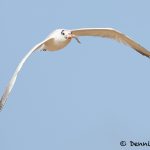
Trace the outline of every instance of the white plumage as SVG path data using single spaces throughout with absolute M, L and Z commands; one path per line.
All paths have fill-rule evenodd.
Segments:
M 5 90 L 1 98 L 0 103 L 0 110 L 2 109 L 13 87 L 15 83 L 17 76 L 23 65 L 29 56 L 35 51 L 39 49 L 46 51 L 55 51 L 63 48 L 69 44 L 73 37 L 74 38 L 76 39 L 79 44 L 80 42 L 77 36 L 98 36 L 113 39 L 123 43 L 131 47 L 141 54 L 145 56 L 150 57 L 150 52 L 133 40 L 120 32 L 114 29 L 110 28 L 83 28 L 81 29 L 72 30 L 60 29 L 56 30 L 49 35 L 46 39 L 33 47 L 25 56 L 21 61 L 16 69 Z

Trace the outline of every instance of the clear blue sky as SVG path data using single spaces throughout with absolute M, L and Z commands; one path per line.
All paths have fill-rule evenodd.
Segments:
M 100 38 L 86 37 L 79 38 L 83 44 L 79 45 L 75 40 L 63 50 L 55 52 L 36 52 L 28 59 L 19 75 L 15 86 L 3 110 L 0 114 L 0 150 L 39 150 L 43 149 L 48 150 L 104 150 L 112 149 L 119 150 L 123 148 L 119 144 L 121 140 L 146 141 L 150 140 L 150 121 L 149 117 L 150 111 L 150 60 L 137 53 L 128 47 L 110 40 Z M 53 1 L 47 0 L 27 0 L 23 1 L 17 0 L 0 0 L 0 16 L 1 20 L 0 27 L 1 54 L 0 65 L 0 93 L 2 94 L 5 87 L 19 62 L 29 49 L 42 40 L 53 30 L 59 28 L 64 28 L 71 29 L 85 27 L 113 27 L 133 38 L 146 48 L 150 50 L 150 23 L 149 19 L 150 9 L 150 1 L 146 0 L 141 1 L 129 0 L 124 1 L 116 0 L 107 0 L 103 1 L 97 0 L 87 1 L 75 0 L 77 1 L 63 0 L 57 0 Z M 131 149 L 128 145 L 125 149 Z

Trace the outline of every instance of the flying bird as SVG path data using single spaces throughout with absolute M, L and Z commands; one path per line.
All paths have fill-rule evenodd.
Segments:
M 94 36 L 108 38 L 116 40 L 125 44 L 129 46 L 141 54 L 147 57 L 150 57 L 150 52 L 139 44 L 127 36 L 120 32 L 112 28 L 83 28 L 79 29 L 72 30 L 62 29 L 58 29 L 53 32 L 44 40 L 36 45 L 26 54 L 17 67 L 5 90 L 1 98 L 0 103 L 0 109 L 1 111 L 15 83 L 17 76 L 21 69 L 23 65 L 27 59 L 33 52 L 38 50 L 49 51 L 54 51 L 62 49 L 70 43 L 72 39 L 75 39 L 79 44 L 80 42 L 81 41 L 77 38 L 80 36 Z

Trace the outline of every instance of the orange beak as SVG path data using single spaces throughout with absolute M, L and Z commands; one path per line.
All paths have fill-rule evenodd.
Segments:
M 71 34 L 66 38 L 70 40 L 73 38 L 75 38 L 79 44 L 80 43 L 81 43 L 77 36 L 73 34 Z
M 71 35 L 70 35 L 66 38 L 70 40 L 74 37 Z

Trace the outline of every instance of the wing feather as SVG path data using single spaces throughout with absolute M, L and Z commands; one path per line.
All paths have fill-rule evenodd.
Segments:
M 9 95 L 16 81 L 17 76 L 23 66 L 23 65 L 25 62 L 33 52 L 40 48 L 45 42 L 51 39 L 51 37 L 47 37 L 44 41 L 41 42 L 36 45 L 26 54 L 17 67 L 7 86 L 6 87 L 6 88 L 1 98 L 0 103 L 0 109 L 1 111 L 3 107 L 6 102 Z
M 141 54 L 145 56 L 150 57 L 150 52 L 139 44 L 127 36 L 120 32 L 112 28 L 80 28 L 82 29 L 78 29 L 72 30 L 72 33 L 77 36 L 101 36 L 101 37 L 113 39 L 125 44 L 131 47 Z

